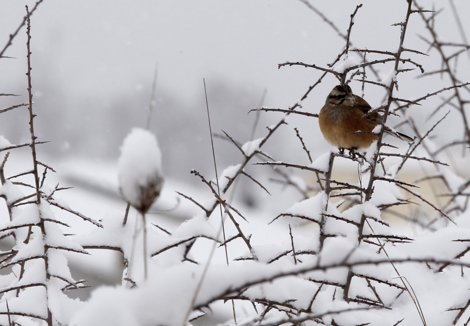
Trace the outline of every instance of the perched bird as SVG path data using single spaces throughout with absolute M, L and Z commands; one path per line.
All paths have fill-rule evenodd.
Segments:
M 377 111 L 371 110 L 371 106 L 362 98 L 352 93 L 351 89 L 347 84 L 335 86 L 328 96 L 319 114 L 319 124 L 323 135 L 328 142 L 339 147 L 340 153 L 344 153 L 344 149 L 348 149 L 352 156 L 356 149 L 369 147 L 373 141 L 377 139 L 378 135 L 373 132 L 374 128 L 382 122 L 382 118 Z M 413 140 L 409 137 L 400 133 L 396 133 L 387 128 L 388 132 L 396 135 L 401 138 L 402 137 Z

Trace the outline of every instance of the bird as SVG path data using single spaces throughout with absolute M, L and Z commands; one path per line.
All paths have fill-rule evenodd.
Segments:
M 320 111 L 319 116 L 319 123 L 320 129 L 324 137 L 329 143 L 338 147 L 341 155 L 345 149 L 349 149 L 349 155 L 355 157 L 355 150 L 368 148 L 379 136 L 375 131 L 376 126 L 383 123 L 383 118 L 376 110 L 372 110 L 368 102 L 361 97 L 353 93 L 349 85 L 345 84 L 341 84 L 334 87 L 327 97 L 324 105 Z M 384 130 L 401 138 L 412 140 L 410 136 L 395 132 L 386 127 Z

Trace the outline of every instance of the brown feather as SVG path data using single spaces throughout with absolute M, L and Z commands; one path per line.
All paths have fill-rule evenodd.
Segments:
M 342 148 L 365 148 L 369 147 L 371 143 L 377 139 L 377 135 L 371 132 L 381 121 L 381 116 L 375 111 L 371 111 L 371 106 L 362 98 L 353 94 L 345 94 L 344 98 L 340 99 L 337 96 L 333 97 L 330 95 L 320 112 L 319 119 L 320 128 L 325 138 L 332 144 Z

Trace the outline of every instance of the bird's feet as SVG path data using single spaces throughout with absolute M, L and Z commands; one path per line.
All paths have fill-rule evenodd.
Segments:
M 360 154 L 356 152 L 357 148 L 353 147 L 351 148 L 347 148 L 349 153 L 349 157 L 352 157 L 350 158 L 355 159 L 357 155 L 361 156 Z M 344 156 L 345 148 L 341 147 L 339 147 L 339 151 L 340 155 Z
M 359 156 L 361 155 L 356 152 L 357 148 L 353 147 L 348 149 L 349 151 L 349 156 L 353 159 L 355 159 L 358 154 Z

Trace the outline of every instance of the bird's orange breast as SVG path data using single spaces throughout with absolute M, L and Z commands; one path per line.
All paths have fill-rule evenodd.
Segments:
M 377 135 L 373 134 L 372 131 L 377 123 L 367 118 L 362 109 L 344 105 L 332 105 L 327 102 L 320 112 L 319 119 L 320 128 L 326 140 L 330 143 L 339 147 L 346 148 L 368 148 L 372 142 L 377 139 Z

